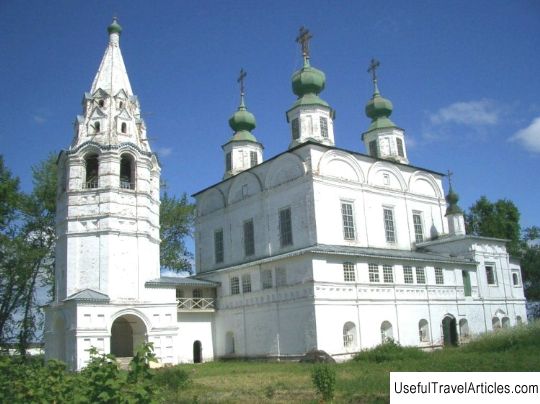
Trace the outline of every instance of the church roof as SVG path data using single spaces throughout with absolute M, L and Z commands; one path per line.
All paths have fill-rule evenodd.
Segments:
M 67 297 L 64 301 L 68 301 L 73 300 L 73 301 L 94 302 L 99 302 L 108 303 L 110 300 L 109 296 L 100 292 L 90 289 L 85 289 L 75 293 Z
M 432 245 L 442 244 L 454 242 L 458 241 L 467 240 L 472 242 L 476 241 L 496 243 L 505 243 L 511 240 L 507 239 L 503 239 L 490 237 L 471 235 L 444 235 L 434 240 L 425 241 L 417 244 L 417 247 L 423 248 Z
M 114 96 L 123 89 L 131 97 L 133 94 L 127 72 L 119 45 L 119 39 L 121 31 L 120 27 L 115 19 L 109 28 L 109 42 L 96 75 L 92 84 L 90 93 L 94 94 L 99 89 L 106 91 L 109 95 Z
M 219 286 L 219 283 L 200 279 L 193 277 L 162 277 L 145 282 L 145 287 L 165 287 L 188 286 L 213 287 Z

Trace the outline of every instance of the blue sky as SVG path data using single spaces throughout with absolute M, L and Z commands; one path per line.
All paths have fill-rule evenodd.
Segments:
M 106 28 L 115 14 L 123 28 L 121 47 L 134 93 L 139 96 L 152 148 L 159 153 L 163 175 L 172 194 L 193 193 L 221 180 L 224 164 L 221 147 L 232 134 L 227 122 L 239 102 L 237 78 L 241 66 L 248 72 L 246 87 L 248 109 L 256 116 L 258 125 L 253 134 L 264 144 L 267 159 L 287 149 L 291 136 L 284 115 L 295 100 L 290 83 L 291 74 L 301 65 L 301 54 L 294 40 L 301 25 L 308 27 L 314 36 L 311 43 L 312 65 L 326 72 L 327 84 L 322 96 L 336 111 L 335 132 L 336 146 L 365 153 L 360 136 L 370 124 L 363 108 L 372 93 L 372 83 L 366 70 L 372 56 L 380 60 L 379 79 L 380 92 L 394 103 L 393 121 L 405 130 L 410 164 L 442 172 L 454 171 L 454 189 L 461 195 L 460 207 L 468 208 L 483 194 L 493 201 L 504 197 L 514 201 L 522 213 L 522 226 L 539 225 L 540 172 L 540 2 L 532 0 L 496 1 L 274 1 L 27 1 L 1 0 L 0 9 L 1 94 L 0 101 L 0 150 L 13 173 L 21 178 L 24 190 L 31 190 L 31 165 L 68 146 L 73 136 L 72 123 L 81 110 L 82 93 L 89 90 L 107 43 Z

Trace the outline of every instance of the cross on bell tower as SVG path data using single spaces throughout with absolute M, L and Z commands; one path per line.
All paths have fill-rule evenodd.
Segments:
M 305 59 L 309 59 L 310 55 L 309 54 L 309 42 L 312 37 L 313 37 L 309 31 L 309 30 L 302 26 L 299 30 L 299 34 L 296 39 L 297 43 L 301 44 L 301 48 L 303 56 Z

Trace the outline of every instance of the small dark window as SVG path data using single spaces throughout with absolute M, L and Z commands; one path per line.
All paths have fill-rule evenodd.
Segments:
M 124 122 L 122 122 L 121 127 L 121 131 L 122 133 L 126 133 L 127 129 L 127 124 Z
M 280 242 L 281 248 L 293 244 L 293 236 L 291 214 L 291 208 L 286 208 L 279 211 L 279 224 L 280 238 Z
M 399 156 L 404 157 L 404 150 L 403 143 L 402 139 L 398 138 L 396 138 L 398 153 Z
M 514 286 L 518 286 L 519 284 L 519 278 L 517 273 L 513 273 L 512 276 L 513 284 Z
M 98 121 L 96 121 L 93 126 L 94 130 L 94 133 L 99 133 L 101 129 L 100 126 L 100 122 Z
M 464 289 L 464 296 L 471 296 L 472 289 L 471 286 L 470 276 L 468 271 L 462 270 L 462 274 Z
M 292 120 L 292 136 L 294 140 L 298 139 L 300 136 L 300 131 L 299 122 L 298 118 L 296 118 Z
M 320 124 L 321 136 L 324 138 L 328 138 L 328 129 L 327 118 L 325 117 L 320 117 Z
M 119 103 L 119 109 L 122 109 L 124 106 L 124 104 L 121 100 Z
M 246 256 L 254 255 L 255 251 L 254 234 L 254 227 L 253 220 L 251 219 L 249 220 L 244 222 L 243 226 L 244 240 L 244 251 Z
M 230 152 L 226 154 L 226 170 L 227 172 L 231 171 L 232 167 L 232 159 L 231 152 Z
M 258 163 L 258 159 L 257 152 L 253 151 L 250 151 L 250 161 L 251 167 L 256 166 Z
M 495 273 L 494 266 L 490 265 L 486 265 L 485 268 L 486 273 L 486 277 L 488 285 L 495 285 L 496 283 L 496 278 Z
M 102 99 L 98 101 L 98 105 L 101 107 L 104 107 L 104 100 Z
M 99 162 L 97 154 L 91 154 L 85 158 L 86 174 L 84 186 L 86 188 L 98 188 L 99 170 Z
M 132 157 L 126 154 L 121 156 L 120 167 L 120 187 L 123 189 L 135 189 L 134 182 L 134 166 Z
M 224 259 L 223 230 L 224 229 L 215 230 L 214 237 L 215 262 L 218 263 L 222 263 Z
M 378 154 L 377 143 L 374 139 L 374 141 L 369 142 L 369 151 L 370 155 L 374 157 L 378 157 Z

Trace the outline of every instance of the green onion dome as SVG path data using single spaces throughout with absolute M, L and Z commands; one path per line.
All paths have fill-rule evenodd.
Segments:
M 113 20 L 113 22 L 109 25 L 107 29 L 109 34 L 111 34 L 116 33 L 121 34 L 122 30 L 122 28 L 119 24 L 116 17 L 114 17 Z
M 389 118 L 393 110 L 393 106 L 390 100 L 386 99 L 381 96 L 375 82 L 375 91 L 372 98 L 368 101 L 365 107 L 365 113 L 372 121 L 368 131 L 374 129 L 392 127 L 397 127 Z
M 235 133 L 231 140 L 245 140 L 250 141 L 257 142 L 256 138 L 251 134 L 251 130 L 253 130 L 256 126 L 256 121 L 255 117 L 252 113 L 248 111 L 244 103 L 243 94 L 242 96 L 241 103 L 237 111 L 233 114 L 229 120 L 229 124 Z
M 292 87 L 293 93 L 299 97 L 301 97 L 307 94 L 318 94 L 325 88 L 325 74 L 321 71 L 310 66 L 309 59 L 306 58 L 303 67 L 292 75 Z
M 458 203 L 459 199 L 459 195 L 453 191 L 451 185 L 448 193 L 445 198 L 448 204 L 447 210 L 446 211 L 446 215 L 457 214 L 462 214 L 463 212 L 459 207 L 457 203 Z

